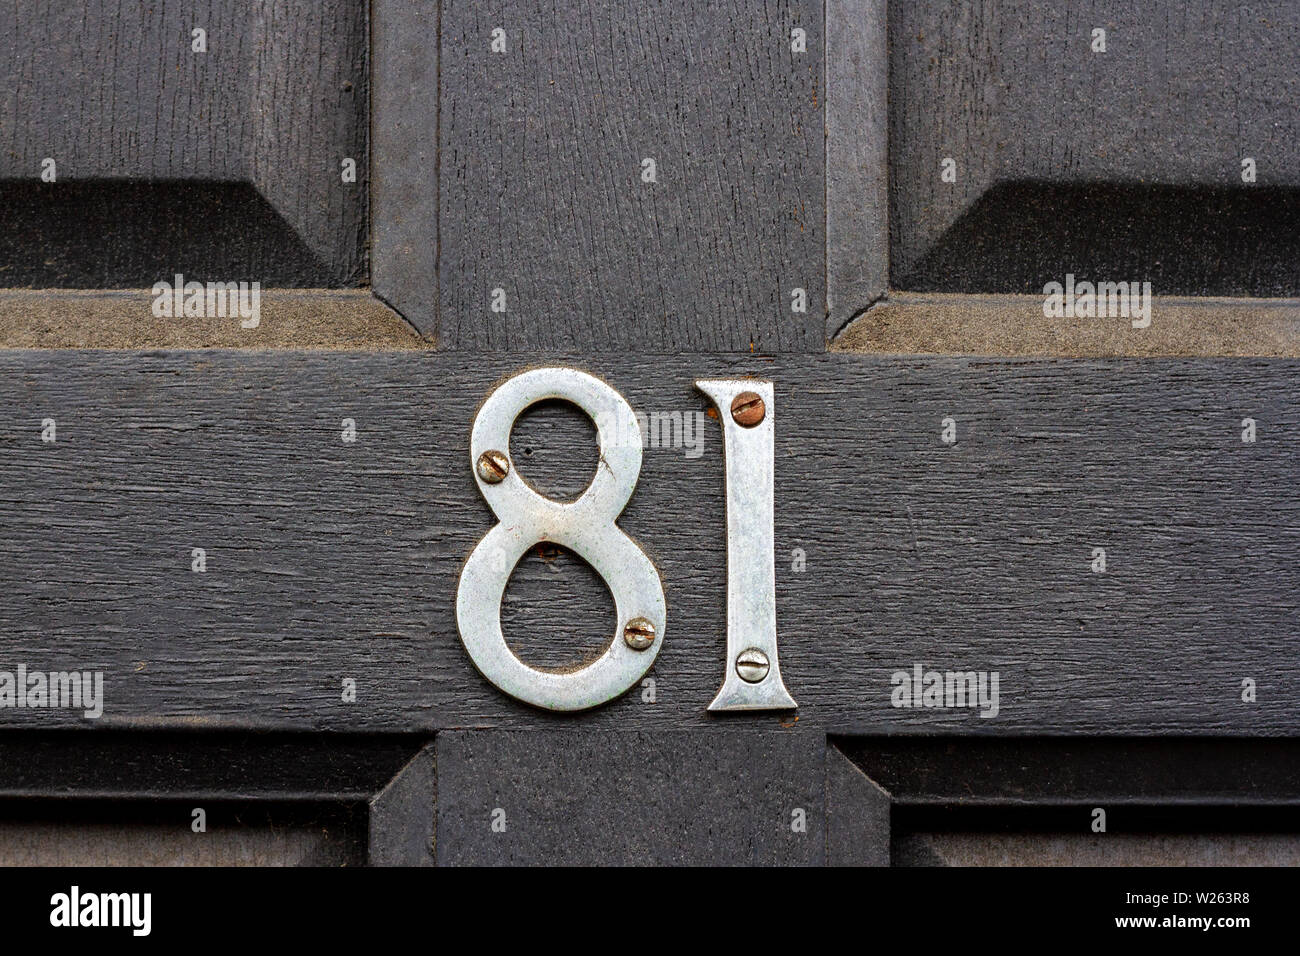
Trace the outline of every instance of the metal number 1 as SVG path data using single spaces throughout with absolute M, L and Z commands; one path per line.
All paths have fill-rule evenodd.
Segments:
M 774 465 L 774 387 L 770 381 L 742 380 L 701 380 L 694 384 L 716 404 L 723 427 L 726 480 L 727 554 L 727 664 L 723 684 L 708 710 L 713 712 L 792 709 L 797 706 L 784 685 L 779 668 L 775 608 Z

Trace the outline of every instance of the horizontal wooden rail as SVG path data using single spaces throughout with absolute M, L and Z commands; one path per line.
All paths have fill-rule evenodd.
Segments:
M 1297 361 L 1283 360 L 988 360 L 829 355 L 786 359 L 706 356 L 529 356 L 528 364 L 573 364 L 600 376 L 669 429 L 661 447 L 647 447 L 637 488 L 619 523 L 659 565 L 668 601 L 668 627 L 649 696 L 640 688 L 585 716 L 550 716 L 508 699 L 476 673 L 458 638 L 453 606 L 462 562 L 494 521 L 469 474 L 469 423 L 493 384 L 523 367 L 522 360 L 447 353 L 170 352 L 0 352 L 0 671 L 102 671 L 103 716 L 90 720 L 80 710 L 0 706 L 0 724 L 18 726 L 331 728 L 356 731 L 571 725 L 630 728 L 709 725 L 705 709 L 722 680 L 726 573 L 721 437 L 693 380 L 749 373 L 775 380 L 777 607 L 782 669 L 803 725 L 859 733 L 1212 733 L 1291 736 L 1300 730 L 1300 609 Z M 558 666 L 614 631 L 607 590 L 583 564 L 542 546 L 516 569 L 503 612 L 507 637 L 525 658 Z M 518 423 L 511 448 L 525 475 L 551 475 L 562 492 L 580 488 L 596 463 L 590 426 L 563 407 L 544 409 Z M 997 706 L 901 706 L 897 688 L 916 670 L 998 674 Z M 771 725 L 795 715 L 735 718 Z M 673 415 L 703 432 L 672 431 Z M 1255 442 L 1242 441 L 1246 418 L 1255 422 Z

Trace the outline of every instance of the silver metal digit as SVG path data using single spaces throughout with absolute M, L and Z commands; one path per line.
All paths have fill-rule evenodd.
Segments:
M 617 391 L 595 377 L 570 368 L 541 368 L 518 374 L 496 388 L 481 408 L 472 427 L 469 462 L 481 492 L 499 521 L 479 542 L 463 567 L 457 594 L 457 617 L 461 640 L 478 670 L 503 692 L 536 706 L 559 711 L 576 711 L 598 706 L 625 692 L 642 678 L 654 661 L 662 644 L 666 623 L 666 603 L 658 572 L 646 554 L 615 523 L 635 488 L 642 461 L 640 433 L 633 409 Z M 618 623 L 612 643 L 596 661 L 568 673 L 531 668 L 512 653 L 501 630 L 500 605 L 509 577 L 527 549 L 542 541 L 560 545 L 580 554 L 605 581 L 614 598 Z M 595 476 L 578 500 L 563 504 L 538 493 L 525 482 L 509 458 L 509 439 L 516 418 L 528 407 L 546 399 L 562 399 L 579 406 L 597 426 L 599 459 Z
M 775 607 L 774 502 L 774 390 L 772 382 L 752 380 L 702 380 L 694 384 L 717 404 L 723 429 L 726 483 L 727 549 L 727 666 L 723 683 L 708 711 L 743 711 L 796 708 L 796 704 L 783 683 L 779 667 Z

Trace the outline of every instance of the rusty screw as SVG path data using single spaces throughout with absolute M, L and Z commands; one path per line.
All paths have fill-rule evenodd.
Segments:
M 770 666 L 767 656 L 758 649 L 751 648 L 744 651 L 737 657 L 736 666 L 737 674 L 748 683 L 759 683 L 767 676 Z
M 750 391 L 740 393 L 734 398 L 731 407 L 732 418 L 743 427 L 754 427 L 764 419 L 766 410 L 764 401 L 757 393 Z
M 632 618 L 626 625 L 623 634 L 626 644 L 631 648 L 639 651 L 647 649 L 653 644 L 656 632 L 653 623 L 643 617 Z
M 485 483 L 494 484 L 501 482 L 509 472 L 510 463 L 506 454 L 497 450 L 490 450 L 481 454 L 477 461 L 476 469 L 479 476 Z

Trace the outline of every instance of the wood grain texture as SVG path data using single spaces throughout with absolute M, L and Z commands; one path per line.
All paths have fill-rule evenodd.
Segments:
M 38 3 L 10 4 L 0 11 L 0 52 L 7 82 L 0 89 L 0 178 L 29 186 L 35 202 L 59 191 L 40 182 L 43 158 L 55 159 L 59 187 L 107 185 L 123 180 L 152 193 L 139 202 L 122 202 L 116 214 L 135 223 L 101 223 L 94 203 L 80 213 L 53 204 L 50 215 L 94 220 L 80 254 L 103 265 L 106 276 L 80 286 L 120 286 L 112 277 L 120 231 L 202 238 L 208 228 L 210 242 L 230 242 L 212 223 L 233 216 L 253 230 L 252 210 L 232 203 L 213 211 L 175 184 L 251 184 L 292 229 L 305 248 L 297 273 L 276 271 L 274 282 L 288 286 L 359 285 L 367 278 L 368 8 L 367 0 L 289 0 L 252 4 L 231 0 L 185 3 L 169 0 L 146 4 L 94 0 L 80 4 Z M 51 255 L 40 243 L 40 222 L 20 221 L 28 245 L 19 254 L 39 263 Z M 69 286 L 57 271 L 17 284 L 34 287 Z M 158 257 L 156 279 L 171 275 L 182 264 L 164 250 Z M 343 184 L 340 163 L 345 156 L 357 158 L 358 182 Z M 192 51 L 191 30 L 205 30 L 207 52 Z M 224 273 L 195 277 L 226 281 L 245 278 Z M 6 227 L 14 228 L 10 209 L 6 210 Z
M 1300 838 L 1290 834 L 1136 834 L 1114 833 L 1098 834 L 1070 832 L 1017 834 L 945 833 L 918 833 L 911 838 L 927 842 L 936 858 L 922 864 L 961 867 L 1000 866 L 1050 867 L 1055 866 L 1086 867 L 1223 867 L 1300 866 Z
M 1300 747 L 1294 739 L 1089 737 L 1085 739 L 993 738 L 960 741 L 951 737 L 890 737 L 837 738 L 832 745 L 891 796 L 895 807 L 918 811 L 996 808 L 1123 806 L 1133 809 L 1162 807 L 1174 818 L 1173 801 L 1191 807 L 1267 809 L 1293 807 L 1300 802 Z M 1241 829 L 1223 820 L 1221 830 Z
M 404 766 L 385 787 L 369 801 L 367 858 L 370 865 L 393 866 L 432 866 L 434 858 L 436 784 L 435 747 L 429 743 Z
M 365 0 L 278 0 L 255 5 L 250 15 L 259 45 L 251 69 L 249 109 L 256 120 L 251 140 L 245 147 L 249 172 L 259 191 L 288 221 L 326 267 L 336 286 L 357 286 L 368 279 L 368 231 L 370 62 L 369 3 Z M 342 160 L 356 159 L 356 182 L 342 182 Z
M 77 4 L 43 2 L 6 5 L 0 13 L 0 49 L 4 55 L 6 82 L 0 90 L 0 177 L 39 181 L 42 158 L 55 158 L 60 179 L 99 179 L 106 178 L 243 180 L 247 169 L 245 145 L 253 141 L 255 117 L 249 112 L 250 68 L 259 41 L 253 20 L 240 3 L 221 0 L 196 3 L 173 0 L 144 4 L 94 0 Z M 191 52 L 191 29 L 207 30 L 208 53 Z
M 972 236 L 957 236 L 938 262 L 924 262 L 946 232 L 997 184 L 1019 184 L 1038 193 L 1005 197 L 1003 213 L 985 220 L 986 242 L 995 249 L 1032 218 L 1047 224 L 1047 232 L 1034 231 L 1023 248 L 1005 249 L 1009 269 L 1033 260 L 1034 245 L 1050 245 L 1054 236 L 1076 241 L 1076 275 L 1093 263 L 1114 270 L 1125 263 L 1107 263 L 1112 254 L 1144 269 L 1160 294 L 1297 295 L 1300 272 L 1285 268 L 1281 277 L 1252 276 L 1252 254 L 1267 257 L 1280 239 L 1246 241 L 1279 200 L 1261 201 L 1228 224 L 1220 191 L 1285 190 L 1292 204 L 1300 183 L 1296 104 L 1300 99 L 1294 51 L 1300 35 L 1300 8 L 1287 0 L 1269 0 L 1244 6 L 1208 2 L 1089 0 L 1064 4 L 1031 0 L 986 0 L 966 6 L 923 0 L 889 4 L 891 279 L 896 288 L 937 291 L 1026 292 L 985 262 L 971 263 Z M 1179 271 L 1201 234 L 1230 261 L 1198 270 Z M 1049 187 L 1098 184 L 1138 190 L 1132 203 L 1113 189 L 1083 195 L 1075 209 L 1070 197 Z M 1172 255 L 1143 255 L 1142 244 L 1173 234 Z M 1255 158 L 1259 177 L 1253 188 L 1241 183 L 1242 157 Z M 956 159 L 957 182 L 940 181 L 942 158 Z M 1106 30 L 1106 52 L 1092 51 L 1093 29 Z M 1297 243 L 1291 211 L 1288 250 Z M 1145 237 L 1143 228 L 1158 219 L 1154 237 Z
M 993 179 L 992 167 L 999 159 L 997 126 L 1002 92 L 997 79 L 999 39 L 1004 31 L 1004 2 L 989 0 L 954 5 L 924 0 L 916 3 L 890 3 L 887 15 L 889 54 L 889 177 L 890 287 L 907 288 L 899 283 L 947 229 L 986 191 Z M 956 183 L 941 182 L 941 162 L 947 156 L 959 161 Z
M 431 340 L 437 333 L 438 151 L 438 60 L 439 4 L 433 0 L 372 0 L 371 129 L 371 289 L 423 335 Z
M 198 722 L 189 722 L 182 730 L 170 731 L 136 727 L 130 731 L 6 730 L 0 734 L 0 804 L 22 804 L 66 798 L 87 806 L 155 805 L 200 799 L 230 805 L 365 804 L 388 787 L 423 749 L 426 739 L 392 735 L 322 735 L 210 732 Z
M 826 862 L 832 866 L 890 866 L 891 830 L 891 795 L 854 765 L 834 744 L 828 741 L 825 752 Z
M 197 834 L 191 831 L 191 806 L 177 804 L 149 807 L 132 807 L 129 816 L 99 812 L 92 806 L 81 811 L 64 803 L 52 813 L 47 802 L 44 815 L 33 819 L 12 806 L 0 805 L 5 815 L 0 821 L 0 867 L 174 867 L 215 866 L 228 867 L 353 866 L 366 864 L 364 824 L 334 808 L 315 814 L 301 810 L 277 813 L 258 808 L 206 805 L 208 830 Z
M 887 0 L 826 0 L 827 41 L 826 164 L 826 204 L 827 338 L 831 338 L 853 318 L 884 294 L 888 287 L 888 77 Z
M 817 733 L 715 729 L 668 733 L 456 731 L 440 734 L 436 740 L 439 790 L 437 862 L 441 865 L 691 865 L 695 866 L 818 865 L 825 861 L 825 738 Z M 801 829 L 794 829 L 795 811 L 802 811 Z M 505 829 L 493 829 L 494 812 Z
M 553 357 L 602 375 L 643 412 L 703 411 L 693 379 L 755 373 L 777 381 L 776 531 L 778 616 L 783 675 L 800 706 L 799 725 L 854 732 L 1294 734 L 1300 726 L 1300 614 L 1297 362 L 1284 360 L 1040 361 L 875 358 L 838 354 L 777 361 L 742 357 Z M 106 711 L 98 726 L 184 725 L 409 730 L 463 727 L 702 727 L 723 668 L 725 588 L 721 438 L 711 421 L 698 458 L 679 448 L 648 448 L 635 495 L 619 524 L 657 561 L 669 601 L 668 634 L 654 669 L 655 703 L 636 692 L 585 716 L 549 716 L 507 699 L 474 671 L 458 639 L 452 606 L 462 561 L 493 521 L 470 476 L 467 449 L 471 418 L 493 383 L 521 368 L 519 360 L 431 352 L 379 354 L 3 352 L 0 359 L 0 669 L 104 670 Z M 514 620 L 559 647 L 574 648 L 603 584 L 529 560 L 511 585 Z M 999 671 L 1000 713 L 891 707 L 891 673 L 918 663 L 934 669 Z M 541 416 L 531 429 L 551 461 L 582 460 L 591 437 Z M 0 723 L 30 727 L 87 724 L 77 711 L 0 708 Z M 959 423 L 955 447 L 938 440 L 943 417 Z M 191 548 L 207 549 L 207 573 L 191 572 Z M 1241 443 L 1242 418 L 1258 421 L 1258 442 Z M 42 419 L 57 419 L 57 443 L 40 442 Z M 1107 549 L 1107 572 L 1091 573 L 1092 548 Z M 342 418 L 357 421 L 357 443 L 340 441 Z M 1257 681 L 1258 702 L 1241 701 L 1242 678 Z M 341 701 L 342 679 L 357 679 L 356 703 Z M 770 727 L 783 718 L 758 714 L 736 721 Z M 794 548 L 806 552 L 806 571 L 792 570 Z
M 821 0 L 773 0 L 761 4 L 652 2 L 596 5 L 567 0 L 537 0 L 505 6 L 448 0 L 442 9 L 440 213 L 441 345 L 450 349 L 584 348 L 601 350 L 820 351 L 824 344 L 824 44 Z M 791 52 L 791 29 L 807 30 L 807 53 Z M 793 288 L 808 291 L 807 312 L 792 313 Z M 492 29 L 505 29 L 507 52 L 491 53 Z M 642 162 L 649 157 L 657 163 L 657 182 L 642 183 Z M 491 311 L 489 297 L 497 287 L 506 292 L 506 312 Z

